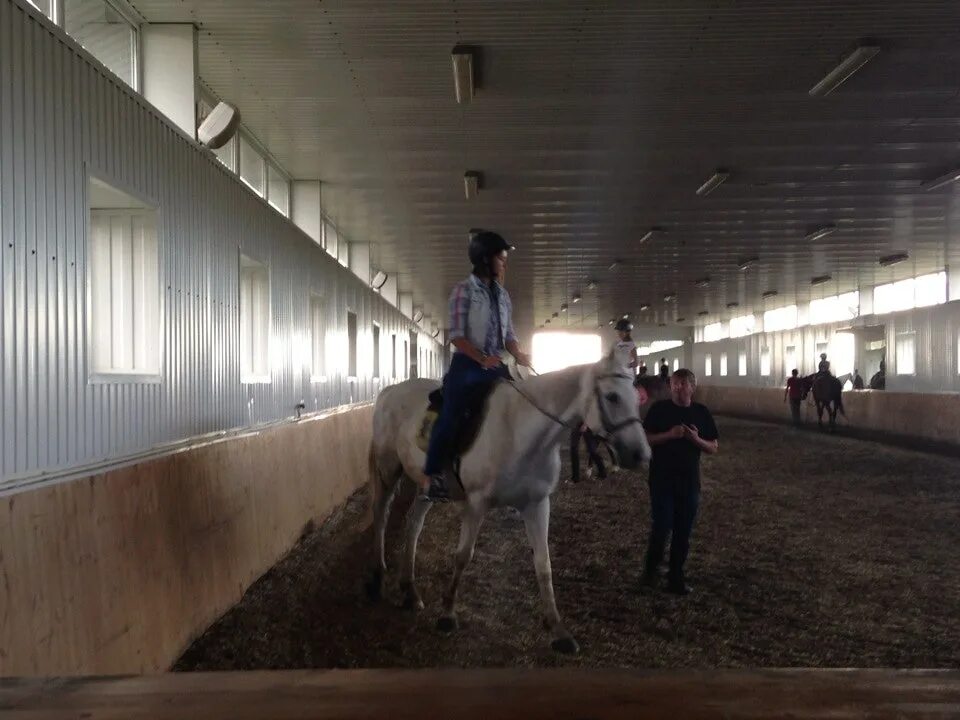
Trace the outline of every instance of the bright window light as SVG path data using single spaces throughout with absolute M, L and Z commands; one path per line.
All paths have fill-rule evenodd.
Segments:
M 703 338 L 704 342 L 710 342 L 725 338 L 727 336 L 724 329 L 723 323 L 717 322 L 706 326 L 703 329 Z
M 761 376 L 770 376 L 771 372 L 771 353 L 769 348 L 762 348 L 760 356 L 760 372 Z
M 684 344 L 682 340 L 659 340 L 650 343 L 650 350 L 655 353 L 666 351 L 680 347 Z
M 738 374 L 742 377 L 747 375 L 747 354 L 745 350 L 741 350 L 739 353 L 738 362 Z
M 897 375 L 914 375 L 916 371 L 915 362 L 915 333 L 905 333 L 896 335 L 896 371 Z
M 763 318 L 763 328 L 765 332 L 770 332 L 793 329 L 797 327 L 798 323 L 798 309 L 796 305 L 792 305 L 770 310 L 765 312 Z
M 831 343 L 831 354 L 828 359 L 831 361 L 831 369 L 834 375 L 838 376 L 852 373 L 855 368 L 856 343 L 854 334 L 849 332 L 842 332 L 835 334 Z
M 733 338 L 745 336 L 755 332 L 756 328 L 756 318 L 754 314 L 731 318 L 729 325 L 730 330 L 729 335 Z
M 727 376 L 728 366 L 727 368 L 728 361 L 727 363 L 728 357 L 726 352 L 720 354 L 720 376 L 725 377 Z
M 708 377 L 712 376 L 712 357 L 709 353 L 705 355 L 705 359 L 704 376 Z M 960 347 L 960 342 L 958 342 L 958 347 Z M 960 365 L 957 366 L 960 367 Z M 957 371 L 960 372 L 960 370 Z
M 675 373 L 679 368 L 679 358 L 674 358 L 673 365 L 673 369 Z
M 819 324 L 853 319 L 859 315 L 859 290 L 823 298 L 811 301 L 809 305 L 809 324 Z
M 915 303 L 916 307 L 922 307 L 935 305 L 945 303 L 947 298 L 947 283 L 946 272 L 940 272 L 917 277 L 915 284 Z
M 791 373 L 793 369 L 799 369 L 796 366 L 796 346 L 785 346 L 784 357 L 784 369 L 786 373 Z
M 559 370 L 572 366 L 597 362 L 602 357 L 602 345 L 600 335 L 594 334 L 555 332 L 540 332 L 533 335 L 532 352 L 533 365 L 539 373 L 544 373 Z

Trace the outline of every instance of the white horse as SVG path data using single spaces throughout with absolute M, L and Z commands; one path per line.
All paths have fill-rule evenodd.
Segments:
M 560 467 L 559 443 L 568 438 L 570 430 L 584 422 L 614 448 L 620 466 L 632 469 L 649 460 L 650 450 L 638 413 L 632 375 L 625 373 L 611 354 L 594 365 L 584 365 L 514 383 L 497 384 L 488 400 L 486 416 L 473 446 L 462 456 L 460 472 L 464 493 L 460 536 L 452 582 L 443 598 L 443 612 L 437 627 L 450 632 L 457 627 L 455 607 L 459 581 L 473 554 L 475 543 L 485 514 L 493 507 L 512 506 L 521 513 L 533 551 L 535 568 L 547 624 L 553 635 L 552 647 L 559 652 L 578 652 L 578 644 L 562 624 L 555 602 L 548 544 L 550 496 L 558 484 Z M 415 441 L 429 393 L 440 385 L 435 380 L 410 380 L 385 389 L 379 396 L 374 413 L 370 463 L 375 539 L 373 575 L 367 586 L 371 598 L 380 598 L 385 570 L 384 535 L 391 501 L 404 475 L 419 486 L 427 482 L 422 470 L 425 458 Z M 431 503 L 418 495 L 407 516 L 405 550 L 402 562 L 401 583 L 406 608 L 424 608 L 415 586 L 415 564 L 417 541 Z

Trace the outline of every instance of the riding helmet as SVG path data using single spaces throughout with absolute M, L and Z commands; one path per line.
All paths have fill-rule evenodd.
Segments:
M 485 266 L 491 257 L 503 251 L 511 251 L 515 249 L 501 235 L 492 231 L 482 230 L 471 236 L 468 253 L 470 261 L 474 267 Z
M 615 330 L 619 332 L 632 332 L 633 326 L 631 322 L 624 318 L 617 321 L 615 325 Z

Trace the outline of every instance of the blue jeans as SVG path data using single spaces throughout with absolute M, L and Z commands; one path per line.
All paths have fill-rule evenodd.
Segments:
M 663 558 L 667 537 L 672 532 L 669 562 L 669 577 L 672 582 L 682 583 L 684 578 L 683 568 L 689 551 L 689 542 L 699 504 L 699 478 L 668 478 L 649 481 L 652 523 L 646 560 L 646 572 L 652 575 Z
M 443 405 L 439 416 L 433 426 L 424 469 L 424 473 L 429 476 L 440 474 L 456 437 L 456 429 L 464 414 L 469 397 L 481 386 L 492 384 L 500 378 L 510 378 L 505 366 L 486 371 L 477 363 L 465 355 L 458 352 L 453 355 L 449 369 L 443 380 Z

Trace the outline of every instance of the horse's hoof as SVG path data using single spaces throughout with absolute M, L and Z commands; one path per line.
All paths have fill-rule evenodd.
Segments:
M 456 631 L 458 627 L 458 623 L 456 618 L 451 616 L 441 616 L 437 622 L 437 629 L 442 632 L 449 633 Z
M 562 637 L 554 640 L 551 644 L 552 649 L 556 652 L 563 654 L 572 655 L 579 653 L 579 647 L 576 641 L 571 637 Z

